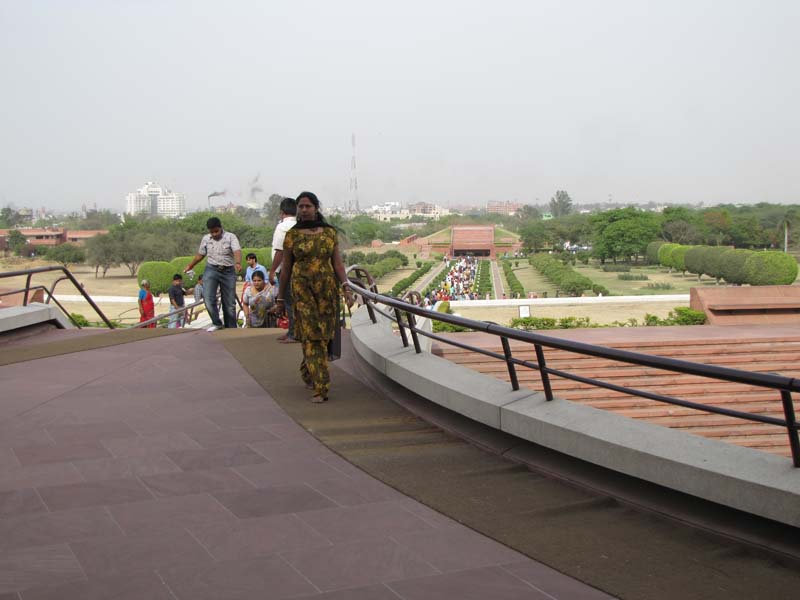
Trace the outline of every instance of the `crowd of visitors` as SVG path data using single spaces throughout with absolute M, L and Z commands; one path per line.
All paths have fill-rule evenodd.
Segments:
M 429 292 L 423 300 L 423 306 L 431 306 L 438 301 L 461 300 L 478 300 L 477 281 L 478 259 L 472 256 L 462 256 L 449 260 L 446 267 L 447 273 L 438 288 Z

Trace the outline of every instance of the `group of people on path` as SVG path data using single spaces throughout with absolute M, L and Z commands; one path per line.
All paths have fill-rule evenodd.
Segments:
M 431 306 L 438 301 L 463 300 L 475 300 L 479 299 L 476 282 L 478 265 L 478 259 L 472 256 L 462 256 L 449 261 L 446 266 L 447 272 L 440 286 L 436 289 L 428 292 L 423 300 L 423 306 Z
M 328 399 L 330 387 L 328 364 L 328 347 L 338 328 L 342 294 L 348 308 L 354 301 L 339 249 L 337 229 L 324 219 L 317 196 L 310 192 L 302 192 L 296 199 L 286 198 L 280 203 L 281 219 L 273 234 L 272 261 L 269 271 L 259 263 L 255 254 L 247 254 L 243 300 L 246 327 L 264 327 L 277 318 L 288 318 L 288 330 L 278 341 L 284 343 L 300 342 L 303 358 L 300 367 L 300 375 L 307 388 L 313 391 L 312 402 L 323 402 Z M 208 233 L 203 237 L 196 254 L 185 268 L 184 273 L 192 271 L 193 267 L 205 258 L 206 264 L 200 285 L 194 288 L 195 299 L 202 298 L 212 322 L 207 331 L 237 327 L 236 279 L 241 270 L 241 247 L 237 236 L 223 229 L 220 219 L 212 216 L 206 223 Z M 175 327 L 181 325 L 184 296 L 187 292 L 182 285 L 182 275 L 177 273 L 169 293 L 171 305 L 175 312 Z M 143 280 L 139 300 L 141 317 L 154 313 L 154 308 L 148 282 Z

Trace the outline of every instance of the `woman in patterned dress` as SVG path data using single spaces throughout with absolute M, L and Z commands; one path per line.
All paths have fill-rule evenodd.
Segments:
M 287 232 L 284 242 L 279 291 L 276 301 L 279 313 L 284 309 L 283 291 L 291 284 L 296 338 L 302 343 L 303 359 L 300 368 L 301 377 L 307 387 L 315 391 L 311 402 L 325 402 L 328 398 L 330 380 L 327 361 L 327 345 L 333 339 L 337 322 L 337 314 L 340 286 L 344 287 L 345 299 L 349 307 L 353 302 L 353 296 L 348 284 L 345 270 L 338 247 L 337 230 L 325 220 L 319 209 L 319 201 L 315 194 L 303 191 L 297 198 L 297 224 Z

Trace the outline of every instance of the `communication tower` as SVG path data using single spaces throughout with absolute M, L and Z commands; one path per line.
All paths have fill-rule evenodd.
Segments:
M 348 202 L 348 212 L 359 214 L 360 210 L 358 194 L 358 186 L 356 168 L 356 138 L 354 132 L 352 135 L 352 152 L 351 167 L 350 186 L 351 198 Z

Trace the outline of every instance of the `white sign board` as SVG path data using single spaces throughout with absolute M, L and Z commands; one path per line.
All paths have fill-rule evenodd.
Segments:
M 530 306 L 528 305 L 521 305 L 517 308 L 519 308 L 519 317 L 522 318 L 526 318 L 530 317 Z

